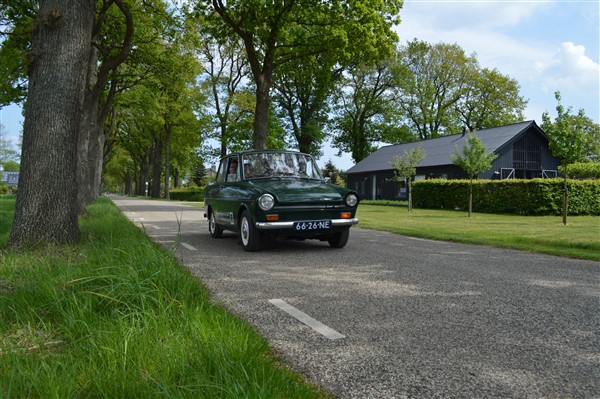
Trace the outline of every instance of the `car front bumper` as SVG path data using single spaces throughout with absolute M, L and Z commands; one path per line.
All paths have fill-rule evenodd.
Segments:
M 293 229 L 294 221 L 282 221 L 280 222 L 256 222 L 255 227 L 260 230 L 280 230 Z M 335 219 L 331 220 L 333 227 L 349 227 L 358 223 L 358 218 L 351 218 L 349 219 Z

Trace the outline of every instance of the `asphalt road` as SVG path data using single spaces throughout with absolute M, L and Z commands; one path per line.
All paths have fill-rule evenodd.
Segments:
M 113 201 L 138 225 L 143 226 L 154 240 L 171 249 L 178 241 L 177 256 L 211 291 L 215 299 L 249 322 L 270 341 L 275 351 L 294 369 L 340 398 L 600 398 L 600 263 L 508 250 L 418 239 L 352 227 L 348 246 L 336 250 L 318 241 L 272 243 L 259 252 L 250 254 L 243 251 L 235 234 L 226 232 L 221 240 L 211 238 L 201 209 L 177 203 L 112 197 Z

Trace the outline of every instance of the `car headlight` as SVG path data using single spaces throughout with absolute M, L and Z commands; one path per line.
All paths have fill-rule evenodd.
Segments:
M 272 195 L 268 194 L 263 194 L 258 200 L 258 204 L 261 209 L 265 211 L 272 209 L 275 203 L 274 197 Z
M 358 198 L 355 194 L 351 193 L 349 193 L 345 198 L 345 202 L 347 206 L 352 207 L 356 206 L 358 202 Z

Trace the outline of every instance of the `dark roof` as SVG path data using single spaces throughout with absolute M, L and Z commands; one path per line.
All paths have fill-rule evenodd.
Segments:
M 393 169 L 389 162 L 392 161 L 394 156 L 403 156 L 404 152 L 420 146 L 425 150 L 426 157 L 417 167 L 423 167 L 445 165 L 451 165 L 452 163 L 450 156 L 456 152 L 456 145 L 461 150 L 468 135 L 462 133 L 420 141 L 386 146 L 380 148 L 354 166 L 347 170 L 348 174 L 387 170 Z M 477 136 L 485 146 L 488 152 L 497 152 L 500 148 L 513 141 L 518 136 L 533 126 L 543 135 L 543 131 L 536 125 L 534 121 L 527 121 L 493 128 L 477 130 L 476 134 Z

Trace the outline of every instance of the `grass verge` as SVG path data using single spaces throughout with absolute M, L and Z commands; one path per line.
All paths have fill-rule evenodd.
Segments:
M 475 213 L 470 219 L 464 211 L 414 209 L 412 213 L 408 213 L 406 207 L 366 205 L 362 204 L 358 207 L 359 227 L 380 230 L 411 236 L 431 239 L 508 248 L 568 257 L 600 261 L 600 216 L 569 216 L 567 226 L 562 224 L 562 218 L 554 216 L 524 216 Z
M 89 214 L 80 220 L 81 241 L 75 246 L 50 246 L 17 253 L 0 252 L 0 398 L 27 397 L 259 398 L 324 398 L 327 394 L 307 383 L 297 374 L 284 367 L 271 355 L 268 343 L 254 332 L 246 323 L 231 315 L 223 308 L 211 303 L 207 290 L 167 253 L 154 244 L 138 229 L 129 222 L 107 198 L 101 198 L 89 208 Z M 14 198 L 0 196 L 0 248 L 5 248 L 14 210 Z

